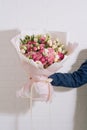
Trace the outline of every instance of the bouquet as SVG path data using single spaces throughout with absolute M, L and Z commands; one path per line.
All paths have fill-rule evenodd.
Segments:
M 37 64 L 41 65 L 44 69 L 48 67 L 54 63 L 58 62 L 64 59 L 64 55 L 65 56 L 67 52 L 64 46 L 58 39 L 52 40 L 49 34 L 39 34 L 37 35 L 30 35 L 32 36 L 27 35 L 23 38 L 25 39 L 20 39 L 20 50 L 22 54 L 30 60 L 32 60 Z
M 25 86 L 19 91 L 18 92 L 18 96 L 30 98 L 35 99 L 33 100 L 50 101 L 52 98 L 53 92 L 53 88 L 50 82 L 53 80 L 51 79 L 49 79 L 48 76 L 58 71 L 63 63 L 64 62 L 65 62 L 67 55 L 68 49 L 61 41 L 58 37 L 55 38 L 52 34 L 48 32 L 49 33 L 36 33 L 34 34 L 25 32 L 18 35 L 14 38 L 13 37 L 12 42 L 15 47 L 22 62 L 22 64 L 28 75 L 29 79 Z M 33 91 L 34 89 L 34 93 Z

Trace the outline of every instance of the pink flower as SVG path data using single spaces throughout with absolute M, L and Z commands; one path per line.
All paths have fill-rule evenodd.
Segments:
M 33 44 L 36 44 L 36 42 L 34 41 L 30 42 Z
M 45 41 L 46 39 L 43 35 L 40 39 L 41 42 Z
M 28 44 L 32 44 L 30 40 L 28 43 Z
M 42 57 L 42 54 L 40 54 L 38 55 L 37 56 L 36 60 L 39 60 L 39 62 Z
M 40 44 L 40 49 L 44 49 L 45 44 L 44 46 L 44 44 Z
M 35 61 L 40 61 L 41 57 L 42 59 L 42 54 L 38 52 L 37 52 L 33 54 L 32 55 L 32 59 Z
M 33 47 L 33 50 L 36 51 L 37 51 L 37 47 Z
M 48 63 L 51 64 L 54 62 L 54 55 L 51 55 L 48 59 Z
M 48 48 L 48 49 L 50 53 L 55 51 L 54 50 L 53 48 L 52 48 Z
M 64 58 L 64 54 L 60 52 L 58 52 L 59 59 L 62 60 Z
M 32 58 L 33 60 L 37 57 L 36 56 L 35 54 L 32 54 Z
M 48 58 L 48 64 L 52 64 L 54 61 L 55 57 L 53 48 L 49 48 L 48 51 L 49 49 Z
M 40 58 L 40 60 L 42 63 L 43 65 L 45 62 L 46 61 L 44 56 Z

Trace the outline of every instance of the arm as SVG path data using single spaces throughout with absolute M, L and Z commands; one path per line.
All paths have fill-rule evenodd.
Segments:
M 50 83 L 54 86 L 62 86 L 72 88 L 76 88 L 81 86 L 87 83 L 87 59 L 80 67 L 78 70 L 72 73 L 55 73 L 48 78 L 52 78 L 54 80 Z

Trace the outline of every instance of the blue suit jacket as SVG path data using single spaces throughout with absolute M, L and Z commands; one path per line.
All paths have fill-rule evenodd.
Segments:
M 87 83 L 87 59 L 80 67 L 78 70 L 72 73 L 54 73 L 54 74 L 50 76 L 48 76 L 54 80 L 50 83 L 54 86 L 62 86 L 66 87 L 75 88 L 79 87 Z

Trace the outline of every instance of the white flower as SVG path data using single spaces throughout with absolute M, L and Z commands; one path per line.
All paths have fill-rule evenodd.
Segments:
M 62 53 L 65 54 L 66 52 L 66 50 L 62 50 Z
M 48 42 L 47 42 L 49 46 L 52 46 L 52 40 L 48 40 Z
M 59 52 L 62 52 L 62 48 L 60 46 L 58 49 Z
M 44 49 L 43 55 L 47 56 L 48 54 L 48 49 Z
M 45 33 L 43 36 L 46 38 L 46 37 Z
M 21 53 L 25 54 L 25 50 L 23 49 L 21 49 Z
M 56 54 L 55 57 L 54 62 L 57 62 L 59 58 L 58 54 L 57 56 Z
M 34 37 L 34 41 L 37 42 L 38 40 L 38 38 L 36 37 Z
M 55 43 L 53 46 L 52 44 L 52 48 L 55 49 L 56 47 Z

